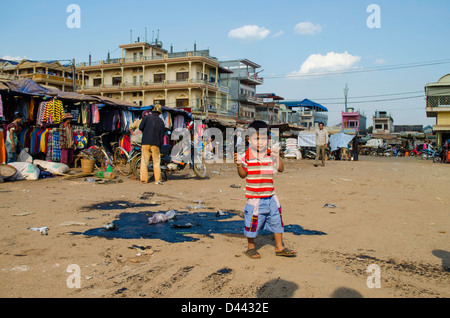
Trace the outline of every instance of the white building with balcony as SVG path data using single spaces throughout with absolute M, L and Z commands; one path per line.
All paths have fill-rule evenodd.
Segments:
M 235 116 L 244 119 L 254 119 L 256 111 L 254 107 L 263 105 L 263 99 L 256 96 L 256 87 L 263 84 L 264 80 L 258 76 L 258 70 L 261 66 L 247 59 L 238 59 L 240 60 L 220 61 L 220 67 L 229 71 L 229 73 L 221 73 L 220 78 L 221 84 L 229 87 L 231 106 L 228 113 L 231 116 Z

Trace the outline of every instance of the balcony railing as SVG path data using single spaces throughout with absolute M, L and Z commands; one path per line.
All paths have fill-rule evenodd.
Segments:
M 218 63 L 218 59 L 214 57 L 209 55 L 209 50 L 201 50 L 201 51 L 169 53 L 161 56 L 145 56 L 134 58 L 116 58 L 98 61 L 87 63 L 85 62 L 77 64 L 76 67 L 80 67 L 95 66 L 109 64 L 121 64 L 138 62 L 151 61 L 155 61 L 159 60 L 179 58 L 198 57 L 203 57 L 209 59 Z
M 252 103 L 252 104 L 263 105 L 263 100 L 262 98 L 254 97 L 256 96 L 251 96 L 247 94 L 239 94 L 238 97 L 238 101 Z
M 206 87 L 205 82 L 206 81 L 193 79 L 191 80 L 174 80 L 154 81 L 150 81 L 127 83 L 110 84 L 90 85 L 85 85 L 83 89 L 88 90 L 114 89 L 133 88 L 133 87 L 141 89 L 148 87 L 153 88 L 151 87 L 157 88 L 159 87 L 164 88 L 168 86 L 178 86 L 182 87 L 189 86 L 187 87 L 197 86 L 202 88 Z M 213 82 L 208 82 L 207 86 L 211 88 L 216 88 L 222 92 L 229 93 L 229 87 Z

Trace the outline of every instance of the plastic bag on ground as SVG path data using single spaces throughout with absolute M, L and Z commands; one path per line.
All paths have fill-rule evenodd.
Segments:
M 169 218 L 168 216 L 162 213 L 156 213 L 150 218 L 148 218 L 148 224 L 155 224 L 160 223 L 167 222 Z

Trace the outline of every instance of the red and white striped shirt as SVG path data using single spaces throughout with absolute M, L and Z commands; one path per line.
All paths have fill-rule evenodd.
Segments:
M 276 158 L 270 154 L 268 149 L 262 160 L 256 157 L 255 156 L 250 148 L 249 148 L 242 159 L 242 168 L 247 172 L 246 183 L 246 198 L 261 198 L 270 197 L 275 194 L 275 191 L 273 181 L 274 168 L 276 163 Z

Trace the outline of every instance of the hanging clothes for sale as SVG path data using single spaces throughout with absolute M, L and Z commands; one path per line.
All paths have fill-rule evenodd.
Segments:
M 173 121 L 173 129 L 176 131 L 180 131 L 184 129 L 185 127 L 185 119 L 183 115 L 176 115 Z
M 160 115 L 160 118 L 164 121 L 165 127 L 165 128 L 170 129 L 172 128 L 172 118 L 171 114 L 167 111 L 163 111 Z
M 129 135 L 127 134 L 123 134 L 119 141 L 119 147 L 123 148 L 125 151 L 130 152 L 131 148 L 131 140 Z
M 5 164 L 7 160 L 5 144 L 3 136 L 3 130 L 4 129 L 0 128 L 0 164 Z
M 2 97 L 0 94 L 0 118 L 3 117 L 3 106 Z
M 98 124 L 100 122 L 100 118 L 99 109 L 97 105 L 96 104 L 92 104 L 90 108 L 91 108 L 91 123 L 94 124 Z
M 58 100 L 55 98 L 51 100 L 46 102 L 41 102 L 38 109 L 36 121 L 36 124 L 42 126 L 50 124 L 59 124 L 62 120 L 64 112 L 62 101 Z
M 48 143 L 47 148 L 46 159 L 47 161 L 60 162 L 61 158 L 61 153 L 59 132 L 58 129 L 54 128 L 50 131 L 49 130 L 48 139 Z

